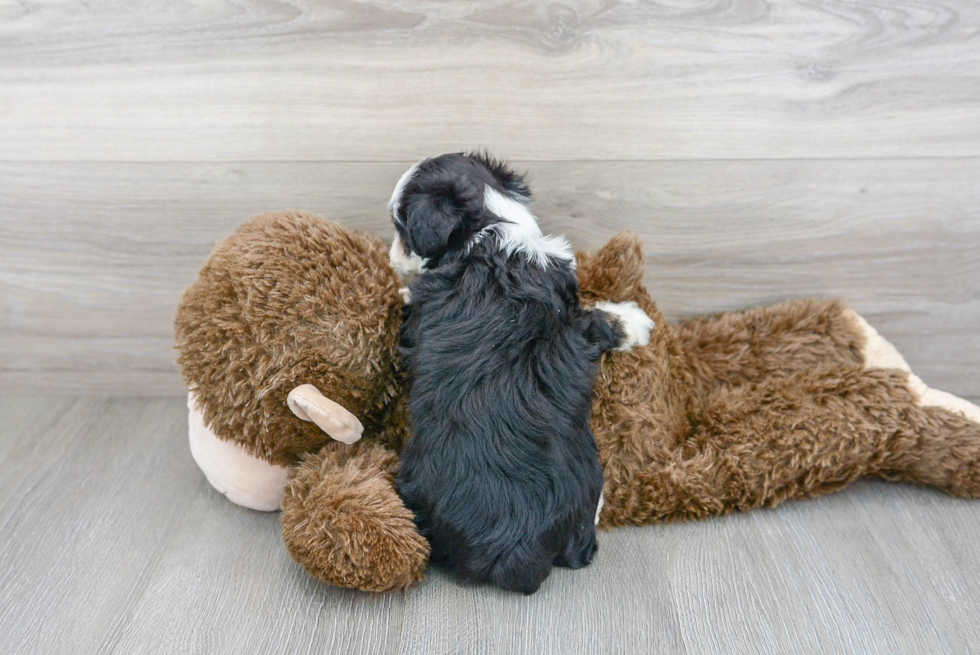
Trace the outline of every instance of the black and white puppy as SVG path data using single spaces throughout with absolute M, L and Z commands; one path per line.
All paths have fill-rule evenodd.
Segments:
M 564 238 L 544 236 L 527 207 L 531 194 L 522 177 L 484 154 L 448 154 L 420 161 L 398 181 L 389 206 L 397 232 L 389 258 L 400 274 L 418 273 L 409 287 L 400 336 L 401 357 L 409 378 L 412 435 L 403 450 L 395 485 L 432 549 L 431 559 L 470 581 L 490 581 L 506 589 L 534 593 L 555 565 L 576 568 L 589 565 L 597 549 L 595 531 L 603 480 L 594 440 L 588 422 L 596 363 L 603 351 L 646 343 L 654 322 L 634 303 L 606 303 L 600 310 L 580 307 L 573 252 Z

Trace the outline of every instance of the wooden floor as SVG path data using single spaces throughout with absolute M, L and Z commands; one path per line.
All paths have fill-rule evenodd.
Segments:
M 931 489 L 864 481 L 831 496 L 704 522 L 617 530 L 600 534 L 600 551 L 593 566 L 578 572 L 557 570 L 537 594 L 527 598 L 490 588 L 462 587 L 438 571 L 407 593 L 379 596 L 329 587 L 314 581 L 287 556 L 280 538 L 278 516 L 238 508 L 210 489 L 192 461 L 186 445 L 186 410 L 183 398 L 0 397 L 0 653 L 423 653 L 950 653 L 980 652 L 980 503 L 953 499 Z

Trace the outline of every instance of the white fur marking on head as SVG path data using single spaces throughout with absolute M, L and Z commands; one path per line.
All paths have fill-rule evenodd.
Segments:
M 563 236 L 544 236 L 535 218 L 523 203 L 502 194 L 487 185 L 484 191 L 484 202 L 486 209 L 505 221 L 488 227 L 484 232 L 495 231 L 500 237 L 502 246 L 509 255 L 518 252 L 525 254 L 537 265 L 543 268 L 547 267 L 549 259 L 557 259 L 568 263 L 575 269 L 575 261 L 572 249 Z M 477 238 L 482 238 L 482 233 Z
M 389 262 L 399 277 L 404 278 L 421 273 L 427 261 L 416 254 L 406 255 L 404 247 L 398 233 L 396 233 L 389 252 Z
M 635 301 L 618 302 L 600 301 L 595 304 L 596 308 L 613 315 L 618 319 L 626 334 L 623 343 L 616 349 L 622 351 L 628 351 L 637 345 L 648 345 L 650 332 L 654 329 L 655 323 Z
M 396 184 L 389 202 L 388 207 L 390 213 L 393 219 L 397 223 L 403 223 L 405 218 L 398 216 L 398 209 L 401 201 L 401 197 L 404 191 L 404 188 L 417 171 L 420 164 L 425 161 L 424 159 L 412 165 L 409 169 L 405 171 Z

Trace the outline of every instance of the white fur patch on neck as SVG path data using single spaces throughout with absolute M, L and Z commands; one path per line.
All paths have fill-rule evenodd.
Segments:
M 505 221 L 486 228 L 484 232 L 493 231 L 499 235 L 502 247 L 510 255 L 519 252 L 525 254 L 534 264 L 546 269 L 551 258 L 569 263 L 574 270 L 576 264 L 572 248 L 563 236 L 543 236 L 536 219 L 524 204 L 502 194 L 487 185 L 484 192 L 484 202 L 486 209 Z

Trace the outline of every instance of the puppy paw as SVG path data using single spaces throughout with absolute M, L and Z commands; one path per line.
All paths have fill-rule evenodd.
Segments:
M 643 346 L 648 345 L 650 332 L 654 329 L 655 323 L 639 306 L 635 301 L 615 302 L 600 301 L 595 304 L 596 308 L 614 316 L 619 322 L 625 333 L 625 338 L 616 350 L 627 351 L 638 345 Z

